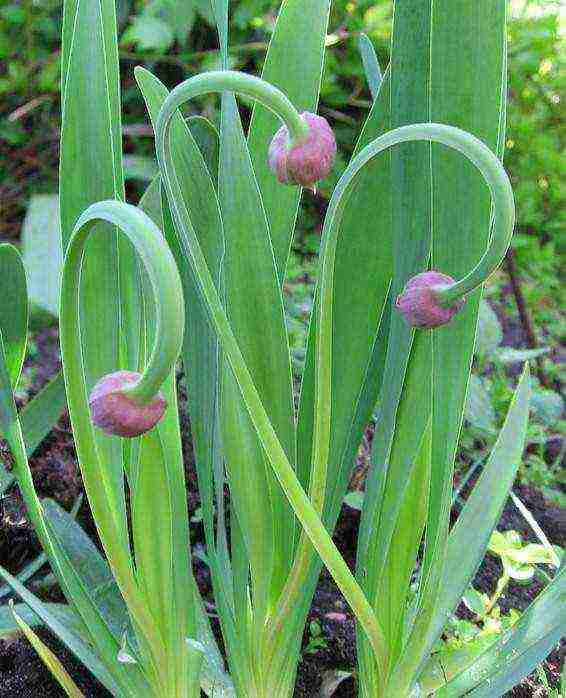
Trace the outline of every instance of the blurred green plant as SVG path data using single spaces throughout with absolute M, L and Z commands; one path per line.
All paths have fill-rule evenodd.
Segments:
M 487 447 L 493 443 L 497 429 L 501 427 L 501 415 L 512 394 L 512 377 L 522 362 L 532 360 L 549 352 L 549 346 L 533 350 L 502 346 L 503 332 L 499 318 L 487 300 L 483 300 L 480 309 L 474 356 L 474 372 L 471 376 L 464 415 L 467 423 L 462 446 L 462 457 L 469 462 L 478 465 L 484 460 Z M 525 457 L 518 471 L 519 480 L 536 486 L 550 503 L 560 507 L 566 507 L 566 495 L 562 489 L 565 482 L 563 462 L 564 458 L 564 448 L 562 437 L 566 429 L 563 397 L 557 392 L 543 387 L 535 376 L 531 376 L 532 395 L 530 405 L 531 418 L 527 429 Z M 560 444 L 554 455 L 547 455 L 548 444 Z

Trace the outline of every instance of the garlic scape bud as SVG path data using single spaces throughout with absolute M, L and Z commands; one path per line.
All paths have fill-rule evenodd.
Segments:
M 334 135 L 327 121 L 322 117 L 305 111 L 301 117 L 309 127 L 307 135 L 294 141 L 290 137 L 289 129 L 284 125 L 277 131 L 270 144 L 268 155 L 268 163 L 271 170 L 276 174 L 278 181 L 284 184 L 300 185 L 304 187 L 312 187 L 319 181 L 328 176 L 332 169 L 336 155 L 337 147 Z
M 455 283 L 454 278 L 436 271 L 432 270 L 413 276 L 407 283 L 403 291 L 398 297 L 394 307 L 403 314 L 408 324 L 413 327 L 427 329 L 432 329 L 449 323 L 465 303 L 465 299 L 461 298 L 448 305 L 440 303 L 437 296 L 438 291 Z
M 131 388 L 138 384 L 142 377 L 140 373 L 129 371 L 118 371 L 107 375 L 98 381 L 88 397 L 92 423 L 109 435 L 116 435 L 128 438 L 136 437 L 150 430 L 160 421 L 164 414 L 167 406 L 167 402 L 161 392 L 157 392 L 147 403 L 140 403 L 130 393 Z
M 61 299 L 61 346 L 69 410 L 79 412 L 88 406 L 84 404 L 85 392 L 78 387 L 85 384 L 85 373 L 80 342 L 79 314 L 80 283 L 82 266 L 89 235 L 105 229 L 95 225 L 99 220 L 112 224 L 129 239 L 148 275 L 155 301 L 156 323 L 154 344 L 146 366 L 141 373 L 125 370 L 120 370 L 102 376 L 91 391 L 88 401 L 92 424 L 107 434 L 130 438 L 137 436 L 152 429 L 164 415 L 167 405 L 160 388 L 171 372 L 180 353 L 184 329 L 184 305 L 181 282 L 173 256 L 160 231 L 146 214 L 135 207 L 113 199 L 93 204 L 84 211 L 75 225 L 63 267 Z

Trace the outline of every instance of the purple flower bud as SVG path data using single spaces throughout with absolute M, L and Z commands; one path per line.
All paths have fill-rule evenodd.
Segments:
M 310 126 L 308 134 L 302 139 L 291 145 L 290 135 L 287 126 L 282 126 L 276 133 L 271 142 L 268 153 L 268 165 L 281 183 L 300 185 L 304 187 L 311 187 L 318 181 L 327 177 L 333 166 L 337 148 L 333 132 L 325 118 L 305 111 L 300 117 Z
M 413 327 L 431 329 L 449 323 L 462 307 L 465 301 L 464 299 L 459 299 L 447 307 L 440 304 L 435 294 L 435 290 L 454 284 L 454 279 L 448 275 L 432 270 L 413 276 L 407 283 L 402 293 L 398 296 L 395 306 L 404 316 L 409 325 Z
M 131 395 L 124 388 L 131 387 L 141 379 L 140 373 L 129 371 L 117 371 L 101 378 L 94 387 L 89 398 L 89 405 L 93 424 L 101 429 L 107 434 L 130 438 L 143 434 L 153 428 L 162 417 L 168 404 L 160 391 L 149 403 L 142 405 L 137 404 Z

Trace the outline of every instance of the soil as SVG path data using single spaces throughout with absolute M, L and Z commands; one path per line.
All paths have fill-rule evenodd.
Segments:
M 295 698 L 311 698 L 318 694 L 323 675 L 337 669 L 352 672 L 356 664 L 354 619 L 340 593 L 327 572 L 322 572 L 308 621 L 318 620 L 325 646 L 308 652 L 309 632 L 307 622 L 295 694 Z M 39 496 L 51 496 L 68 509 L 82 490 L 80 476 L 77 471 L 72 438 L 68 417 L 64 414 L 50 435 L 40 446 L 30 461 Z M 0 642 L 0 698 L 57 698 L 65 695 L 29 644 L 20 637 Z M 0 563 L 14 573 L 39 553 L 40 547 L 32 528 L 25 517 L 25 508 L 16 490 L 12 488 L 0 504 Z M 550 507 L 538 491 L 530 487 L 518 486 L 514 489 L 554 544 L 566 547 L 566 511 Z M 28 394 L 33 395 L 59 368 L 56 328 L 46 328 L 34 334 L 35 356 L 28 366 L 32 373 Z M 105 698 L 110 695 L 48 632 L 42 632 L 41 636 L 60 658 L 86 698 Z M 355 565 L 355 547 L 360 513 L 344 504 L 334 538 L 349 565 Z M 499 603 L 503 611 L 513 608 L 523 610 L 541 590 L 542 584 L 535 582 L 526 587 L 511 585 Z M 488 556 L 479 569 L 474 584 L 478 590 L 493 593 L 500 571 L 498 561 Z M 498 526 L 500 530 L 518 529 L 527 540 L 537 540 L 513 504 L 509 501 Z M 565 651 L 564 645 L 548 658 L 545 667 L 551 685 L 557 685 Z M 360 452 L 360 460 L 352 479 L 352 487 L 360 488 L 367 465 L 367 455 L 372 435 L 369 428 Z M 199 505 L 196 474 L 190 464 L 187 468 L 187 500 L 189 512 L 192 516 Z M 546 695 L 534 678 L 529 678 L 507 695 L 516 698 Z M 208 569 L 195 555 L 195 575 L 204 597 L 211 593 Z M 86 531 L 96 539 L 93 521 L 87 504 L 83 503 L 77 518 Z M 358 696 L 353 675 L 341 683 L 334 696 L 341 698 Z M 203 545 L 204 537 L 201 523 L 192 523 L 191 546 Z M 192 451 L 189 437 L 185 436 L 183 447 L 186 464 L 192 463 Z M 190 432 L 185 409 L 181 409 L 182 432 L 186 435 Z M 180 388 L 180 406 L 186 405 L 186 395 Z M 467 612 L 462 605 L 457 612 L 464 617 Z M 59 593 L 55 590 L 50 592 L 50 599 Z

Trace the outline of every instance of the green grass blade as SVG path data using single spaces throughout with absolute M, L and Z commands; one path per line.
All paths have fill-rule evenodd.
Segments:
M 21 617 L 17 613 L 12 604 L 11 609 L 12 613 L 17 624 L 27 639 L 36 651 L 52 675 L 54 676 L 69 698 L 83 698 L 83 695 L 74 682 L 58 658 L 41 640 Z
M 187 551 L 188 528 L 186 504 L 183 511 L 175 510 L 173 499 L 178 482 L 172 481 L 175 473 L 170 471 L 176 462 L 175 453 L 166 452 L 168 438 L 162 439 L 161 433 L 164 427 L 160 427 L 143 436 L 132 510 L 132 527 L 134 539 L 137 577 L 148 607 L 168 649 L 168 685 L 172 691 L 186 692 L 186 682 L 191 679 L 187 667 L 188 654 L 185 642 L 185 637 L 196 637 L 197 633 L 193 602 L 193 585 L 190 579 L 190 564 L 186 553 L 179 559 L 175 559 L 175 553 L 182 552 L 174 548 L 178 538 L 175 533 L 184 531 L 186 535 L 179 540 Z M 198 673 L 192 676 L 193 694 L 198 684 Z
M 219 39 L 220 52 L 222 67 L 222 69 L 227 69 L 229 64 L 228 53 L 228 42 L 229 22 L 228 18 L 229 0 L 211 0 L 211 2 L 216 22 Z
M 218 603 L 222 607 L 221 597 L 229 592 L 222 584 L 223 577 L 216 566 L 215 541 L 214 469 L 218 442 L 215 426 L 217 406 L 217 341 L 212 331 L 189 265 L 172 222 L 166 199 L 161 196 L 159 183 L 155 182 L 148 190 L 142 205 L 158 225 L 162 226 L 168 243 L 173 253 L 182 280 L 186 320 L 182 356 L 189 397 L 189 410 L 194 449 L 200 489 L 206 538 Z M 215 147 L 210 148 L 217 134 L 207 126 L 208 122 L 190 119 L 187 127 L 179 113 L 172 118 L 171 135 L 178 186 L 178 202 L 183 201 L 187 225 L 193 225 L 215 279 L 219 279 L 219 269 L 224 250 L 222 220 L 213 180 L 218 155 Z M 137 69 L 135 75 L 153 123 L 168 93 L 164 85 L 147 70 Z M 229 632 L 229 615 L 227 611 L 223 616 L 224 631 Z M 201 138 L 204 132 L 208 140 Z
M 427 360 L 430 350 L 430 338 L 423 333 L 415 337 L 408 369 L 396 417 L 396 427 L 389 454 L 389 473 L 384 469 L 377 449 L 373 449 L 371 478 L 366 486 L 363 515 L 363 534 L 360 538 L 359 547 L 358 577 L 362 582 L 368 597 L 386 621 L 392 662 L 396 659 L 399 649 L 400 631 L 403 627 L 408 581 L 406 567 L 399 565 L 399 556 L 420 542 L 423 526 L 418 514 L 427 497 L 427 487 L 430 475 L 430 433 L 426 439 L 427 429 L 423 434 L 421 418 L 431 400 L 431 383 Z M 368 675 L 368 691 L 373 686 L 370 678 L 375 672 L 373 659 L 366 644 L 362 640 L 360 658 Z M 407 508 L 415 511 L 412 525 L 404 528 L 399 524 Z M 389 603 L 389 597 L 382 597 L 382 585 L 386 579 L 395 590 Z M 378 415 L 377 430 L 381 424 Z M 417 480 L 416 464 L 420 478 Z
M 0 326 L 4 342 L 7 369 L 14 389 L 18 383 L 25 356 L 27 343 L 28 313 L 28 303 L 26 277 L 22 257 L 16 248 L 10 244 L 0 244 L 0 279 L 2 279 L 3 299 L 0 305 Z
M 374 47 L 369 37 L 365 34 L 361 33 L 358 38 L 358 48 L 362 61 L 364 70 L 372 98 L 374 102 L 378 95 L 383 76 Z
M 45 518 L 53 535 L 61 546 L 70 562 L 79 573 L 84 587 L 90 591 L 99 612 L 107 624 L 117 642 L 121 640 L 124 629 L 129 623 L 129 619 L 127 609 L 114 580 L 110 569 L 95 545 L 70 513 L 61 508 L 55 501 L 47 499 L 42 501 Z
M 262 78 L 281 89 L 289 98 L 298 110 L 315 112 L 317 107 L 323 66 L 325 44 L 331 0 L 309 0 L 308 4 L 295 0 L 283 0 L 262 71 Z M 256 104 L 253 111 L 248 140 L 254 169 L 262 195 L 270 231 L 279 279 L 282 284 L 289 254 L 301 192 L 299 188 L 281 186 L 268 168 L 267 153 L 271 139 L 280 126 L 278 118 L 263 106 Z
M 62 603 L 43 603 L 47 611 L 61 620 L 66 627 L 72 627 L 76 624 L 82 633 L 83 626 L 80 620 L 69 605 Z M 7 640 L 19 635 L 20 631 L 12 616 L 11 610 L 8 604 L 0 605 L 0 639 Z M 25 603 L 19 603 L 15 605 L 15 609 L 19 616 L 31 627 L 40 627 L 44 624 L 42 619 Z M 9 593 L 14 593 L 9 583 L 5 587 L 9 589 Z M 4 569 L 0 574 L 6 573 Z M 38 599 L 36 603 L 41 603 Z
M 167 329 L 167 337 L 174 338 L 170 346 L 159 346 L 158 351 L 174 354 L 180 345 L 183 331 L 182 290 L 172 256 L 159 231 L 149 218 L 135 207 L 116 201 L 106 201 L 89 207 L 76 224 L 76 230 L 65 261 L 62 283 L 61 318 L 61 345 L 69 408 L 82 472 L 94 479 L 87 481 L 87 491 L 104 548 L 123 596 L 128 606 L 140 644 L 145 648 L 143 654 L 151 659 L 151 666 L 146 665 L 147 670 L 153 672 L 153 680 L 160 681 L 158 677 L 165 669 L 165 657 L 166 649 L 148 610 L 135 578 L 128 536 L 125 544 L 121 538 L 121 528 L 124 524 L 120 483 L 115 482 L 116 463 L 99 458 L 100 437 L 94 438 L 94 428 L 90 420 L 84 374 L 84 361 L 77 324 L 77 311 L 84 248 L 89 253 L 90 234 L 107 236 L 109 232 L 98 227 L 99 220 L 118 226 L 136 250 L 152 283 L 152 291 L 160 294 L 162 316 L 160 320 Z M 166 416 L 163 424 L 176 423 L 174 408 Z M 105 437 L 107 441 L 121 445 L 120 440 L 114 437 Z M 180 608 L 179 623 L 186 617 Z M 158 335 L 164 341 L 165 335 Z
M 389 326 L 389 314 L 386 308 L 381 316 L 380 307 L 386 302 L 391 276 L 390 220 L 389 193 L 389 153 L 368 165 L 358 176 L 359 184 L 355 187 L 341 224 L 335 263 L 333 322 L 335 341 L 341 350 L 334 352 L 332 392 L 335 407 L 332 412 L 331 441 L 327 472 L 327 490 L 323 521 L 330 531 L 334 528 L 365 426 L 369 422 L 380 390 Z M 308 490 L 311 469 L 315 390 L 316 321 L 313 314 L 310 326 L 305 369 L 301 389 L 297 432 L 298 438 L 298 475 L 304 488 Z M 389 79 L 383 83 L 379 99 L 374 105 L 356 146 L 356 154 L 369 142 L 389 128 Z M 303 597 L 297 608 L 297 622 L 303 622 L 316 586 L 321 564 L 317 556 L 312 556 L 302 593 Z M 374 206 L 376 200 L 383 203 L 383 217 L 376 233 Z M 379 239 L 378 246 L 367 254 L 367 239 Z M 351 274 L 351 267 L 360 269 L 360 273 Z M 368 298 L 373 300 L 368 313 Z
M 32 561 L 29 563 L 18 573 L 17 578 L 19 582 L 24 583 L 36 574 L 48 561 L 47 555 L 43 552 Z M 71 512 L 71 516 L 75 518 L 82 502 L 82 494 L 76 501 Z M 0 587 L 0 599 L 9 594 L 10 590 L 9 587 Z
M 381 482 L 378 473 L 373 489 L 371 476 L 368 491 L 383 491 L 380 497 L 370 497 L 370 506 L 378 500 L 381 513 L 372 526 L 386 547 L 373 558 L 378 567 L 387 559 L 387 529 L 392 531 L 396 514 L 383 515 L 388 502 L 395 504 L 395 482 L 404 482 L 415 453 L 407 447 L 400 462 L 394 462 L 395 434 L 401 434 L 399 402 L 404 380 L 411 381 L 414 372 L 433 377 L 429 398 L 417 401 L 411 427 L 415 437 L 412 448 L 420 443 L 420 438 L 432 414 L 432 457 L 431 486 L 421 604 L 430 613 L 440 586 L 446 541 L 452 477 L 452 461 L 459 432 L 473 346 L 477 311 L 474 301 L 468 301 L 467 310 L 451 325 L 435 332 L 411 351 L 411 332 L 399 315 L 393 316 L 378 433 L 374 442 L 375 462 L 384 464 L 387 473 Z M 475 24 L 485 19 L 480 8 L 464 3 L 434 3 L 424 0 L 416 3 L 396 2 L 391 66 L 392 84 L 392 125 L 429 120 L 458 125 L 485 140 L 484 126 L 494 125 L 495 145 L 497 140 L 501 94 L 501 64 L 497 59 L 497 45 L 502 42 L 496 31 L 480 31 Z M 431 253 L 431 267 L 459 278 L 475 263 L 485 247 L 489 230 L 489 203 L 482 195 L 476 200 L 469 193 L 471 180 L 475 191 L 481 190 L 481 182 L 467 161 L 437 145 L 411 144 L 392 152 L 392 168 L 395 253 L 395 296 L 409 277 L 427 267 Z M 494 80 L 481 78 L 480 62 L 485 59 L 485 50 L 493 57 Z M 460 101 L 453 100 L 451 87 L 455 84 L 465 84 Z M 464 51 L 458 49 L 462 36 L 470 37 Z M 361 544 L 365 543 L 366 527 L 362 524 Z M 476 39 L 489 35 L 483 44 Z M 461 216 L 464 208 L 470 215 Z
M 58 373 L 23 409 L 20 414 L 20 419 L 25 442 L 27 455 L 31 456 L 38 446 L 49 433 L 58 420 L 66 406 L 66 397 L 64 380 L 62 373 Z

